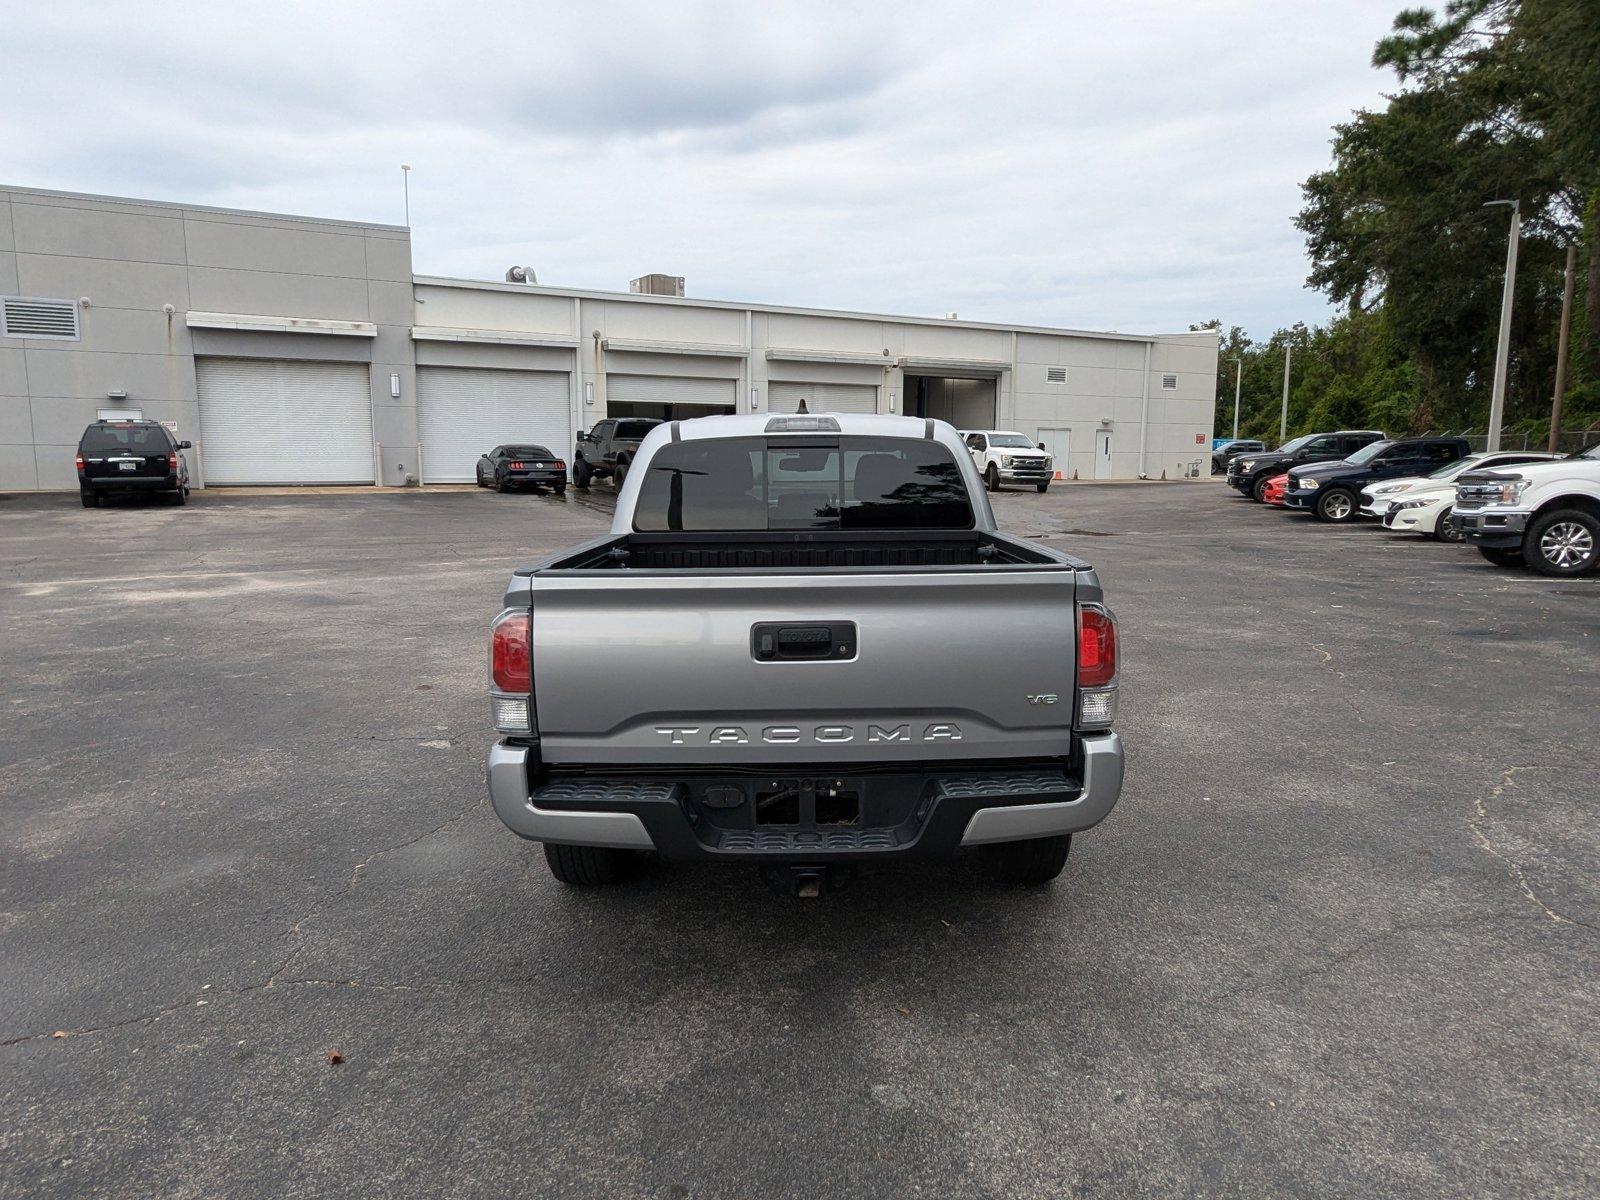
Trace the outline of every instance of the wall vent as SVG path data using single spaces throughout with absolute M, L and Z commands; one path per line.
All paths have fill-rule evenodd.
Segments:
M 1054 384 L 1065 384 L 1067 381 L 1067 369 L 1063 366 L 1046 367 L 1046 382 Z
M 18 297 L 0 297 L 0 335 L 12 337 L 75 340 L 79 338 L 78 307 L 73 300 Z
M 1178 382 L 1178 378 L 1176 374 L 1164 374 L 1162 377 L 1162 388 L 1169 390 L 1176 390 Z

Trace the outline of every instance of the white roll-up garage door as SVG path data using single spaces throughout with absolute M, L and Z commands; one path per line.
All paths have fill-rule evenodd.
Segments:
M 608 373 L 606 382 L 608 407 L 613 402 L 711 406 L 733 411 L 736 402 L 737 384 L 733 379 L 624 374 Z
M 373 483 L 374 453 L 368 366 L 363 364 L 257 359 L 200 358 L 196 360 L 204 482 L 208 484 L 310 484 Z
M 876 413 L 878 390 L 875 386 L 831 383 L 801 383 L 785 381 L 774 381 L 769 386 L 769 408 L 774 413 L 793 413 L 798 411 L 800 399 L 805 399 L 808 413 Z
M 426 366 L 417 368 L 418 429 L 422 447 L 423 482 L 474 482 L 477 459 L 497 445 L 508 443 L 531 443 L 543 445 L 559 458 L 570 458 L 573 445 L 568 372 Z

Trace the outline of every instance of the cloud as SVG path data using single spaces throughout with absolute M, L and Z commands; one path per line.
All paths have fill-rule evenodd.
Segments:
M 399 0 L 381 5 L 39 5 L 9 17 L 0 63 L 11 97 L 0 118 L 11 183 L 397 222 L 401 218 L 399 162 L 411 162 L 415 257 L 419 271 L 498 278 L 510 261 L 532 263 L 546 282 L 616 289 L 648 269 L 686 275 L 693 295 L 1089 327 L 1170 330 L 1213 315 L 1258 331 L 1326 313 L 1320 298 L 1304 290 L 1303 242 L 1292 226 L 1302 178 L 1326 163 L 1331 124 L 1380 99 L 1387 81 L 1367 64 L 1394 6 L 1373 1 L 1313 6 L 846 4 L 482 4 L 466 8 Z

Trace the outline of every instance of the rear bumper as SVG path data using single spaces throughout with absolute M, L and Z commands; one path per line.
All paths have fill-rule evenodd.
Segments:
M 98 492 L 140 492 L 177 490 L 180 486 L 179 478 L 173 475 L 159 476 L 140 476 L 131 473 L 127 475 L 86 477 L 79 476 L 80 489 Z
M 1107 816 L 1121 793 L 1124 760 L 1120 739 L 1114 732 L 1080 737 L 1076 778 L 1064 775 L 1053 791 L 1025 782 L 1025 773 L 952 772 L 921 777 L 923 797 L 914 814 L 893 829 L 860 829 L 838 826 L 783 828 L 765 825 L 747 832 L 721 831 L 721 837 L 709 836 L 682 782 L 670 780 L 595 780 L 591 785 L 535 792 L 530 788 L 530 748 L 500 742 L 490 749 L 487 774 L 491 804 L 504 824 L 523 838 L 553 843 L 656 851 L 669 858 L 706 861 L 750 859 L 766 862 L 807 862 L 886 857 L 927 858 L 949 855 L 964 847 L 1055 836 L 1089 829 Z M 560 796 L 557 800 L 544 801 L 544 793 Z
M 552 485 L 567 482 L 567 475 L 565 469 L 534 469 L 519 471 L 506 471 L 503 476 L 505 483 L 512 485 Z

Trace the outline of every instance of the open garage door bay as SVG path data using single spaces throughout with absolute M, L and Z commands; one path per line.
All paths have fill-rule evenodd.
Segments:
M 360 364 L 262 359 L 197 358 L 196 362 L 204 482 L 208 485 L 247 484 L 371 484 L 374 480 L 374 453 L 368 365 Z
M 700 416 L 730 413 L 736 408 L 737 384 L 735 380 L 704 377 L 633 374 L 609 372 L 606 379 L 607 415 L 615 417 L 642 417 L 660 419 L 686 419 Z
M 871 414 L 877 412 L 878 388 L 871 385 L 828 383 L 802 383 L 786 381 L 775 381 L 770 384 L 769 406 L 773 413 L 793 413 L 798 411 L 800 401 L 804 398 L 808 413 L 856 413 Z
M 426 366 L 417 368 L 418 429 L 422 447 L 422 470 L 424 483 L 474 482 L 477 458 L 503 443 L 532 443 L 546 446 L 556 457 L 569 458 L 573 445 L 570 411 L 569 373 L 565 372 Z

